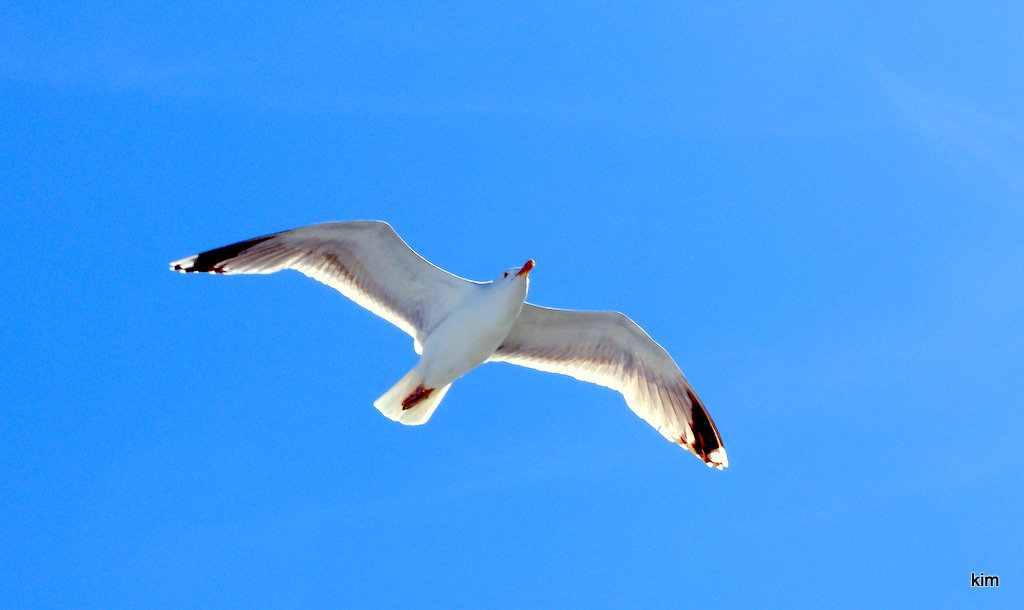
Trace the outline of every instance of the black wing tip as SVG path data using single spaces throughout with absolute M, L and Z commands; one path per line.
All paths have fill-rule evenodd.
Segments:
M 726 454 L 716 427 L 701 402 L 692 389 L 687 388 L 687 394 L 691 404 L 691 413 L 693 436 L 694 438 L 692 444 L 688 443 L 681 439 L 680 443 L 686 446 L 709 466 L 720 470 L 728 466 Z
M 195 267 L 195 261 L 198 255 L 172 262 L 170 268 L 173 271 L 178 271 L 184 273 L 196 273 L 205 271 Z
M 185 273 L 225 273 L 224 264 L 250 248 L 275 236 L 275 234 L 243 241 L 211 250 L 171 263 L 171 269 L 177 271 Z
M 225 273 L 224 267 L 218 265 L 226 261 L 227 259 L 211 262 L 204 264 L 197 261 L 201 255 L 196 255 L 171 263 L 170 269 L 184 273 Z

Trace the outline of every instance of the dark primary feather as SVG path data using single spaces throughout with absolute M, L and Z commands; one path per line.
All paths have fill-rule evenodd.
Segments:
M 276 236 L 277 233 L 240 242 L 201 253 L 190 260 L 187 267 L 176 263 L 173 268 L 186 273 L 205 272 L 224 273 L 223 268 L 216 267 L 230 260 L 252 247 Z

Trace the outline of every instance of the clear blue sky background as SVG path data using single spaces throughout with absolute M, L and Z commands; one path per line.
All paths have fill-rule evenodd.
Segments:
M 0 342 L 0 607 L 393 606 L 732 607 L 849 605 L 1008 606 L 1022 597 L 1024 321 L 1024 4 L 1004 3 L 766 3 L 762 4 L 404 3 L 352 7 L 95 2 L 66 6 L 15 2 L 0 10 Z M 482 280 L 534 257 L 530 301 L 555 307 L 623 310 L 670 351 L 708 406 L 729 449 L 730 469 L 712 471 L 634 416 L 613 391 L 509 365 L 489 364 L 458 381 L 428 425 L 409 429 L 382 418 L 371 403 L 416 362 L 409 337 L 334 292 L 295 273 L 245 277 L 184 276 L 167 271 L 167 262 L 208 248 L 316 221 L 386 219 L 424 257 L 462 276 Z M 1000 589 L 971 590 L 970 572 L 1000 575 Z

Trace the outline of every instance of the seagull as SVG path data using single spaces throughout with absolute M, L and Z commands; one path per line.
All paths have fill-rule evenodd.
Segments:
M 185 273 L 264 274 L 291 268 L 327 285 L 411 335 L 420 358 L 415 366 L 373 404 L 387 418 L 412 426 L 427 422 L 453 382 L 486 361 L 500 361 L 560 374 L 614 389 L 622 394 L 631 410 L 671 441 L 685 447 L 710 466 L 721 470 L 729 464 L 719 433 L 708 412 L 670 355 L 631 319 L 619 312 L 562 310 L 525 303 L 533 260 L 504 271 L 489 283 L 462 279 L 428 262 L 405 243 L 388 223 L 380 221 L 325 222 L 243 241 L 171 262 L 170 269 Z

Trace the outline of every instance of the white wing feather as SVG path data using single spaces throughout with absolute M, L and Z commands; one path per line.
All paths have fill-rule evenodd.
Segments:
M 687 447 L 711 466 L 721 469 L 729 464 L 717 429 L 694 391 L 668 353 L 627 316 L 614 312 L 559 310 L 525 303 L 518 319 L 503 343 L 490 358 L 544 371 L 568 375 L 577 379 L 611 388 L 622 393 L 632 411 L 657 429 L 666 438 Z
M 294 269 L 337 290 L 350 299 L 400 328 L 415 339 L 417 352 L 423 339 L 473 287 L 474 283 L 458 277 L 431 264 L 408 246 L 387 223 L 378 221 L 354 221 L 317 224 L 241 242 L 172 262 L 171 269 L 186 272 L 208 272 L 232 274 L 265 274 L 287 269 Z

